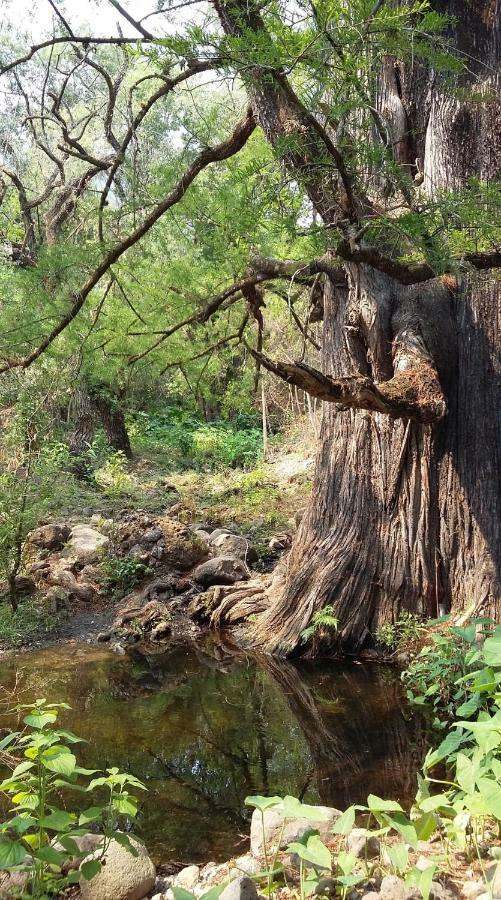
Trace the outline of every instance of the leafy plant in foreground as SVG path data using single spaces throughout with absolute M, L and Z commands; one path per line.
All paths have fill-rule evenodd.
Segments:
M 501 678 L 501 661 L 500 626 L 491 634 L 492 622 L 484 618 L 474 620 L 465 627 L 451 626 L 446 634 L 431 634 L 431 644 L 426 645 L 402 675 L 402 679 L 408 688 L 407 697 L 413 704 L 430 708 L 433 712 L 433 725 L 443 728 L 457 717 L 470 719 L 481 710 L 488 711 L 499 697 Z M 488 634 L 482 646 L 477 646 L 477 631 L 478 627 Z
M 143 790 L 145 786 L 134 777 L 111 767 L 103 774 L 80 767 L 71 749 L 82 740 L 69 731 L 56 727 L 60 711 L 69 708 L 65 703 L 51 704 L 40 698 L 34 705 L 19 705 L 16 710 L 26 713 L 23 718 L 24 729 L 7 735 L 0 743 L 0 751 L 5 751 L 19 761 L 9 776 L 0 783 L 0 791 L 8 797 L 12 806 L 7 818 L 0 825 L 0 870 L 24 874 L 27 880 L 20 896 L 43 898 L 59 892 L 82 876 L 89 879 L 100 871 L 104 854 L 112 838 L 126 847 L 134 856 L 137 852 L 126 834 L 119 830 L 120 823 L 134 818 L 137 812 L 137 798 L 128 791 L 128 786 Z M 93 794 L 98 790 L 105 796 L 105 803 L 92 805 L 78 815 L 61 807 L 63 793 L 70 790 Z M 78 839 L 88 833 L 89 826 L 96 828 L 101 836 L 95 856 L 82 864 L 79 871 L 66 872 L 70 861 L 80 859 L 86 854 L 79 849 Z

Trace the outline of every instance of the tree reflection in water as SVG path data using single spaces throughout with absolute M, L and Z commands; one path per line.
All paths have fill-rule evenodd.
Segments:
M 424 752 L 425 732 L 419 719 L 408 719 L 397 671 L 373 665 L 323 663 L 295 665 L 268 657 L 243 653 L 211 639 L 202 645 L 175 642 L 158 650 L 134 647 L 124 658 L 99 648 L 82 645 L 71 648 L 58 647 L 29 653 L 0 663 L 0 682 L 8 689 L 22 690 L 23 702 L 41 696 L 72 704 L 65 724 L 89 741 L 81 746 L 80 757 L 85 766 L 98 768 L 117 765 L 147 782 L 148 794 L 143 797 L 140 829 L 152 853 L 158 860 L 199 861 L 227 858 L 246 849 L 249 813 L 242 801 L 249 793 L 280 794 L 289 793 L 308 801 L 341 807 L 364 800 L 370 791 L 406 803 L 415 793 L 415 774 Z M 2 725 L 12 727 L 16 719 L 6 716 Z

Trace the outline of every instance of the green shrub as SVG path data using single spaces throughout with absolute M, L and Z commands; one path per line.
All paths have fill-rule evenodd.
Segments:
M 421 634 L 423 630 L 423 624 L 419 617 L 408 611 L 405 610 L 400 613 L 398 620 L 394 623 L 387 623 L 383 625 L 376 631 L 374 636 L 378 644 L 391 651 L 395 650 L 407 643 L 416 640 Z
M 237 428 L 225 422 L 207 423 L 190 413 L 167 406 L 164 412 L 151 415 L 144 413 L 138 413 L 130 419 L 128 425 L 131 439 L 135 445 L 145 450 L 151 449 L 170 453 L 172 464 L 186 467 L 214 469 L 221 468 L 246 467 L 256 464 L 262 454 L 262 435 L 259 429 L 251 427 Z
M 33 705 L 15 707 L 23 716 L 23 729 L 8 735 L 0 742 L 0 751 L 5 751 L 16 761 L 12 773 L 0 783 L 0 791 L 10 800 L 11 808 L 6 819 L 0 825 L 0 870 L 26 874 L 27 884 L 18 891 L 20 895 L 41 898 L 60 893 L 82 876 L 89 880 L 100 871 L 104 854 L 112 838 L 135 854 L 135 849 L 126 834 L 118 830 L 121 823 L 133 819 L 137 812 L 137 798 L 128 792 L 128 786 L 143 790 L 145 786 L 134 777 L 110 768 L 103 774 L 79 767 L 72 749 L 81 739 L 68 731 L 56 727 L 60 710 L 69 708 L 66 704 L 50 704 L 41 698 Z M 79 850 L 76 839 L 88 833 L 90 823 L 102 834 L 95 858 L 82 863 L 80 870 L 66 874 L 68 861 L 82 858 L 85 854 Z M 92 795 L 92 805 L 78 815 L 60 807 L 62 793 L 75 790 Z M 93 798 L 98 791 L 105 801 L 98 805 Z
M 142 580 L 148 575 L 152 574 L 153 570 L 144 563 L 132 556 L 120 556 L 110 555 L 103 558 L 100 564 L 100 569 L 103 576 L 102 586 L 105 591 L 112 593 L 115 598 L 118 599 L 131 590 Z
M 491 636 L 493 623 L 486 618 L 475 619 L 465 627 L 451 626 L 446 633 L 431 634 L 431 643 L 426 645 L 402 675 L 402 679 L 407 688 L 407 697 L 413 704 L 429 708 L 433 713 L 434 726 L 443 728 L 457 717 L 471 718 L 481 710 L 488 712 L 499 697 L 501 659 L 495 666 L 496 652 L 490 649 L 499 639 L 500 625 Z M 477 647 L 477 626 L 488 635 L 482 647 Z

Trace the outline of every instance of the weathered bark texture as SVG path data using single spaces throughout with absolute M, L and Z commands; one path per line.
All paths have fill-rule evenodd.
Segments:
M 69 452 L 74 461 L 72 468 L 75 474 L 84 478 L 89 474 L 89 465 L 85 458 L 94 438 L 95 430 L 95 418 L 89 394 L 85 388 L 79 386 L 73 395 L 71 411 L 74 425 L 69 441 Z
M 132 450 L 123 412 L 119 405 L 118 400 L 112 399 L 104 393 L 94 392 L 91 395 L 91 402 L 103 426 L 109 443 L 115 450 L 123 452 L 128 460 L 132 459 Z
M 311 502 L 288 558 L 262 596 L 253 593 L 257 609 L 268 606 L 250 632 L 253 640 L 268 651 L 286 653 L 296 649 L 315 612 L 331 604 L 339 620 L 338 634 L 324 639 L 356 651 L 382 622 L 394 621 L 403 608 L 432 617 L 442 604 L 457 611 L 469 609 L 501 618 L 501 382 L 498 359 L 501 332 L 499 281 L 488 275 L 435 279 L 409 288 L 364 263 L 347 263 L 348 291 L 325 279 L 323 373 L 300 366 L 268 365 L 274 372 L 325 400 L 320 447 Z M 493 178 L 500 132 L 499 105 L 491 99 L 497 87 L 499 26 L 493 2 L 434 2 L 432 6 L 457 18 L 452 28 L 456 45 L 469 61 L 454 98 L 442 78 L 417 66 L 406 68 L 389 61 L 382 74 L 380 101 L 399 163 L 418 173 L 423 192 L 463 186 L 467 177 Z M 219 623 L 232 622 L 246 605 L 240 589 L 233 606 L 231 590 L 226 591 Z M 256 112 L 267 134 L 273 124 L 273 104 L 278 98 L 267 93 L 266 101 Z M 464 96 L 470 88 L 485 95 L 485 103 L 469 102 Z M 320 650 L 322 639 L 315 640 L 312 652 Z M 284 105 L 281 126 L 289 113 Z M 306 185 L 314 205 L 316 194 Z

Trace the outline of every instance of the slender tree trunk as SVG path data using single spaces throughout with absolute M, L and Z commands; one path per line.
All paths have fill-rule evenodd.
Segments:
M 274 365 L 271 370 L 325 400 L 312 499 L 289 555 L 256 605 L 265 610 L 251 630 L 252 640 L 269 652 L 294 652 L 315 612 L 330 604 L 340 621 L 337 636 L 313 641 L 312 653 L 332 642 L 352 651 L 361 647 L 382 622 L 395 621 L 402 609 L 433 617 L 443 603 L 447 608 L 487 614 L 499 619 L 501 608 L 501 384 L 496 359 L 501 334 L 499 282 L 487 275 L 466 277 L 460 284 L 453 278 L 435 279 L 407 288 L 365 264 L 346 264 L 348 290 L 337 289 L 327 278 L 324 291 L 324 334 L 322 374 L 303 366 Z M 490 99 L 497 86 L 499 26 L 493 3 L 437 2 L 433 6 L 456 17 L 453 27 L 456 46 L 469 60 L 455 96 L 436 74 L 391 62 L 382 72 L 379 103 L 382 110 L 392 107 L 387 119 L 398 163 L 416 168 L 423 191 L 431 195 L 444 188 L 459 189 L 471 175 L 487 181 L 494 176 L 496 142 L 500 136 L 499 106 Z M 278 87 L 249 89 L 265 132 L 273 144 L 293 119 L 309 127 L 294 105 L 294 98 L 279 79 Z M 327 184 L 318 203 L 313 173 L 305 189 L 325 222 L 329 193 Z M 231 599 L 227 596 L 216 622 L 233 621 Z M 484 103 L 463 99 L 471 89 L 484 95 Z M 236 592 L 238 619 L 245 605 L 241 588 Z M 284 161 L 293 169 L 300 161 L 289 158 Z M 221 19 L 230 31 L 227 8 Z M 307 171 L 309 156 L 301 165 Z M 311 141 L 307 152 L 316 152 Z

